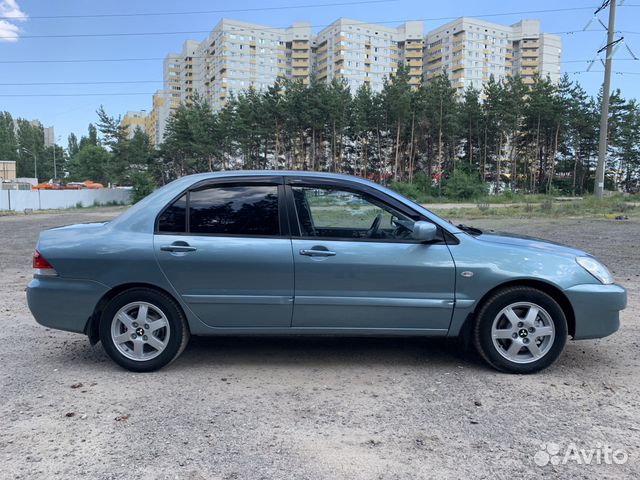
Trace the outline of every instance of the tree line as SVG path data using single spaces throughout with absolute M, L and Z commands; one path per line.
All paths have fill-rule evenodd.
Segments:
M 590 97 L 580 85 L 564 76 L 558 84 L 537 76 L 529 86 L 518 77 L 510 77 L 498 82 L 492 76 L 482 90 L 468 88 L 461 98 L 444 74 L 415 89 L 410 88 L 407 68 L 400 66 L 395 76 L 387 80 L 381 92 L 372 92 L 365 82 L 353 95 L 346 83 L 335 79 L 327 84 L 312 78 L 309 84 L 282 79 L 264 91 L 247 90 L 231 98 L 219 112 L 213 112 L 206 102 L 196 96 L 190 104 L 180 106 L 170 117 L 158 157 L 163 182 L 185 174 L 220 169 L 306 169 L 354 174 L 385 182 L 391 180 L 413 183 L 420 176 L 422 182 L 438 189 L 457 175 L 494 188 L 533 192 L 561 191 L 568 194 L 581 194 L 593 189 L 595 165 L 597 160 L 600 98 Z M 607 188 L 636 192 L 640 189 L 640 109 L 636 101 L 624 99 L 618 89 L 611 95 L 609 141 L 607 164 Z
M 381 92 L 373 92 L 366 83 L 352 93 L 347 83 L 336 79 L 327 84 L 312 77 L 308 84 L 281 78 L 263 92 L 250 89 L 231 96 L 222 109 L 214 113 L 208 103 L 197 95 L 171 113 L 162 144 L 155 150 L 144 131 L 127 132 L 119 118 L 109 116 L 102 107 L 97 111 L 98 119 L 79 140 L 73 133 L 69 136 L 64 168 L 69 179 L 136 184 L 142 193 L 185 174 L 226 169 L 295 169 L 328 171 L 357 175 L 385 183 L 392 181 L 421 185 L 432 194 L 506 189 L 521 192 L 581 194 L 592 190 L 597 157 L 600 99 L 589 96 L 579 83 L 570 81 L 566 74 L 558 84 L 537 76 L 529 86 L 516 76 L 497 81 L 492 77 L 481 90 L 468 88 L 461 97 L 444 74 L 415 89 L 410 86 L 407 68 L 401 65 L 394 76 L 387 79 Z M 611 94 L 606 188 L 635 192 L 640 189 L 640 109 L 635 99 L 625 100 L 618 90 Z M 32 158 L 22 148 L 43 154 L 43 172 L 48 172 L 46 148 L 40 146 L 40 135 L 29 122 L 18 120 L 17 131 L 8 113 L 0 114 L 0 158 L 17 160 L 19 176 L 30 176 Z

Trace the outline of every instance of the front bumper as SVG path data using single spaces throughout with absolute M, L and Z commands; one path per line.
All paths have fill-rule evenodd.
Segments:
M 627 295 L 625 288 L 615 284 L 608 285 L 596 284 L 585 284 L 571 287 L 564 291 L 574 310 L 576 326 L 574 340 L 598 338 L 604 337 L 612 334 L 618 330 L 620 325 L 619 312 L 626 307 Z
M 27 287 L 27 302 L 30 310 L 37 322 L 46 327 L 84 334 L 87 323 L 99 301 L 109 289 L 106 285 L 88 280 L 67 279 L 59 277 L 47 277 L 43 276 L 33 278 Z

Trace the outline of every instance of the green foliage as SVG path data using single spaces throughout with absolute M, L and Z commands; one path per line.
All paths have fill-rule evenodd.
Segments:
M 70 134 L 66 154 L 55 149 L 56 162 L 75 180 L 89 179 L 103 183 L 130 184 L 142 173 L 159 186 L 185 174 L 225 169 L 289 169 L 331 171 L 354 174 L 385 184 L 393 180 L 392 187 L 417 201 L 472 199 L 486 203 L 534 202 L 527 195 L 583 195 L 593 188 L 597 152 L 599 100 L 589 97 L 581 86 L 564 76 L 558 84 L 538 76 L 526 84 L 517 76 L 498 81 L 491 76 L 480 91 L 470 87 L 460 95 L 445 74 L 434 76 L 421 85 L 413 85 L 409 69 L 401 63 L 385 82 L 381 91 L 373 91 L 365 81 L 353 93 L 345 81 L 335 78 L 327 84 L 312 76 L 308 82 L 280 79 L 263 91 L 249 90 L 231 92 L 223 107 L 215 113 L 205 99 L 195 95 L 171 113 L 162 144 L 154 150 L 143 131 L 126 132 L 118 117 L 112 117 L 100 106 L 96 121 L 80 139 Z M 609 139 L 605 183 L 607 189 L 640 192 L 640 105 L 615 91 L 611 95 Z M 16 159 L 20 176 L 33 176 L 35 162 L 42 180 L 53 177 L 53 149 L 44 149 L 42 128 L 19 118 L 14 131 L 12 116 L 5 112 L 0 115 L 0 159 Z
M 452 175 L 443 182 L 443 191 L 444 195 L 450 198 L 466 200 L 475 199 L 484 195 L 487 193 L 487 187 L 485 183 L 483 183 L 477 174 L 465 172 L 464 170 L 460 169 L 454 171 Z
M 104 147 L 97 145 L 87 145 L 79 150 L 77 154 L 70 160 L 68 167 L 69 179 L 73 181 L 82 181 L 89 180 L 107 185 L 111 177 L 111 164 L 112 156 Z
M 156 183 L 153 177 L 149 173 L 143 172 L 136 172 L 130 176 L 133 191 L 133 197 L 132 199 L 133 203 L 136 203 L 154 191 L 156 187 Z

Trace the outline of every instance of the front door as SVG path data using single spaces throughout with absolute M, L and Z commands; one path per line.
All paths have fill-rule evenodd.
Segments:
M 154 249 L 162 270 L 182 299 L 201 320 L 209 326 L 237 328 L 290 327 L 293 302 L 293 263 L 290 237 L 283 232 L 284 224 L 280 218 L 283 187 L 277 179 L 272 181 L 259 180 L 255 182 L 219 183 L 194 188 L 175 201 L 160 215 L 154 240 Z
M 293 204 L 299 235 L 292 240 L 295 269 L 295 302 L 292 326 L 298 328 L 359 329 L 421 329 L 444 334 L 448 329 L 454 305 L 454 283 L 455 267 L 447 245 L 442 241 L 424 244 L 412 239 L 412 225 L 418 218 L 409 216 L 388 204 L 382 199 L 354 188 L 307 184 L 293 184 L 288 189 L 288 195 Z

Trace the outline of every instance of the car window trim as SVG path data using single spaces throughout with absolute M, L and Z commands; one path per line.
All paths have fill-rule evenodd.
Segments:
M 292 187 L 326 188 L 342 189 L 366 196 L 372 196 L 382 203 L 388 206 L 393 210 L 397 210 L 415 221 L 423 220 L 433 223 L 431 220 L 392 198 L 365 185 L 347 181 L 295 176 L 297 177 L 285 177 L 285 184 L 289 206 L 289 217 L 296 220 L 290 220 L 291 235 L 293 239 L 319 241 L 323 240 L 328 241 L 378 243 L 413 244 L 424 244 L 421 240 L 401 239 L 383 239 L 331 237 L 305 236 L 301 234 L 302 230 L 299 224 L 299 218 L 295 204 Z M 446 234 L 442 228 L 436 224 L 439 234 L 442 238 L 437 241 L 429 243 L 429 245 L 446 244 Z
M 154 224 L 154 235 L 202 236 L 213 237 L 258 238 L 291 238 L 289 216 L 287 211 L 288 205 L 286 198 L 284 179 L 282 176 L 248 176 L 246 177 L 238 176 L 213 179 L 206 179 L 195 183 L 183 190 L 170 201 L 165 206 L 157 215 Z M 241 186 L 276 186 L 278 198 L 278 220 L 280 233 L 276 235 L 220 234 L 222 233 L 194 233 L 190 232 L 190 192 L 196 190 L 204 189 L 208 187 Z M 185 232 L 164 232 L 159 230 L 159 220 L 163 213 L 176 201 L 186 194 L 186 211 Z

